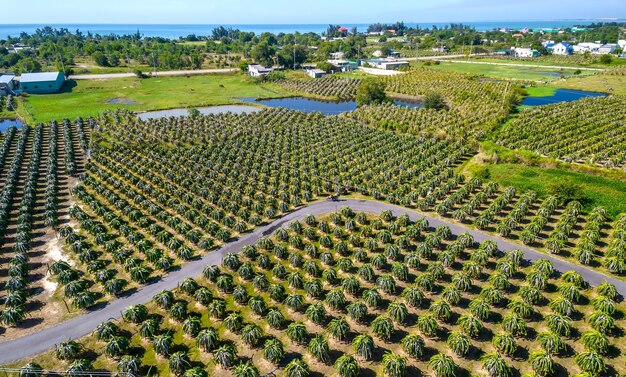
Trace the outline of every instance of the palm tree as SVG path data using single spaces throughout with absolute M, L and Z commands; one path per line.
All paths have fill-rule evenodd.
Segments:
M 38 364 L 33 362 L 30 362 L 20 369 L 19 376 L 22 377 L 38 377 L 42 375 L 43 371 L 42 367 Z
M 512 375 L 512 371 L 510 367 L 506 362 L 499 354 L 495 353 L 487 353 L 481 357 L 481 361 L 483 362 L 482 367 L 487 373 L 490 377 L 508 377 Z
M 385 376 L 394 377 L 402 377 L 406 372 L 406 359 L 401 356 L 391 352 L 388 352 L 383 355 L 382 364 L 383 362 L 383 371 Z
M 78 343 L 72 340 L 69 340 L 56 345 L 55 350 L 56 357 L 61 360 L 67 360 L 71 361 L 76 359 L 82 351 L 82 346 Z
M 277 309 L 273 308 L 275 309 L 270 309 L 265 317 L 265 320 L 269 326 L 275 329 L 280 329 L 282 328 L 284 323 L 285 323 L 285 317 L 281 311 Z
M 128 350 L 130 343 L 128 338 L 121 336 L 113 336 L 109 341 L 104 348 L 104 354 L 114 359 L 117 359 L 126 353 Z
M 283 360 L 285 356 L 285 352 L 282 344 L 279 340 L 274 338 L 269 338 L 264 344 L 263 355 L 265 359 L 274 364 L 279 364 Z
M 395 321 L 401 324 L 405 322 L 409 314 L 407 307 L 402 303 L 396 301 L 391 303 L 390 303 L 387 310 L 387 314 Z
M 344 354 L 337 359 L 334 365 L 337 372 L 340 377 L 356 377 L 359 375 L 360 371 L 357 361 L 352 356 Z
M 598 331 L 588 331 L 582 334 L 581 341 L 587 350 L 595 352 L 602 354 L 607 354 L 609 346 L 609 341 L 607 337 L 602 333 Z
M 200 331 L 196 337 L 196 344 L 198 348 L 200 348 L 206 352 L 210 352 L 217 347 L 219 341 L 219 337 L 217 331 L 212 328 L 208 328 Z
M 341 318 L 335 318 L 328 323 L 327 330 L 328 334 L 335 339 L 341 341 L 345 340 L 347 336 L 350 331 L 350 327 L 348 323 L 345 319 Z
M 461 356 L 465 356 L 469 351 L 470 347 L 470 343 L 469 338 L 465 335 L 458 332 L 452 331 L 448 337 L 447 343 L 450 348 L 456 355 Z
M 220 367 L 224 368 L 228 368 L 232 367 L 235 361 L 236 357 L 236 352 L 234 348 L 230 344 L 226 344 L 214 350 L 214 358 L 216 362 Z
M 365 360 L 371 359 L 375 346 L 373 338 L 369 335 L 365 334 L 360 334 L 353 339 L 352 345 L 354 352 L 359 356 Z
M 550 354 L 557 354 L 565 350 L 567 346 L 563 341 L 559 335 L 551 332 L 543 332 L 537 335 L 537 339 L 544 350 Z
M 428 363 L 429 368 L 432 369 L 436 377 L 453 377 L 456 375 L 456 371 L 458 367 L 455 363 L 452 357 L 438 353 L 431 357 Z
M 410 334 L 405 337 L 401 341 L 403 349 L 406 353 L 415 358 L 421 357 L 425 348 L 425 343 L 423 339 L 418 335 L 414 334 Z
M 430 314 L 426 314 L 419 317 L 416 325 L 419 330 L 423 334 L 428 337 L 435 337 L 440 329 L 439 325 L 434 317 Z
M 307 340 L 308 336 L 308 332 L 305 325 L 301 323 L 296 322 L 292 322 L 286 329 L 287 336 L 294 342 L 302 344 Z
M 605 362 L 603 358 L 599 353 L 592 351 L 584 351 L 579 353 L 575 356 L 575 360 L 578 366 L 584 371 L 589 373 L 593 376 L 599 375 L 606 370 Z
M 323 363 L 327 363 L 330 359 L 330 348 L 328 345 L 328 341 L 320 334 L 311 339 L 307 348 L 313 357 L 314 357 L 319 361 Z
M 258 370 L 254 364 L 250 360 L 245 362 L 241 362 L 234 368 L 233 373 L 233 377 L 259 377 L 260 375 Z
M 553 374 L 554 370 L 554 362 L 550 354 L 544 350 L 536 350 L 531 352 L 529 356 L 529 360 L 534 371 L 538 376 L 547 376 Z
M 123 319 L 129 322 L 137 324 L 145 320 L 148 313 L 147 308 L 143 305 L 139 304 L 137 305 L 133 305 L 126 308 L 122 313 Z
M 363 302 L 357 301 L 353 301 L 346 307 L 348 314 L 351 318 L 357 322 L 362 323 L 367 316 L 368 312 L 367 306 Z
M 176 352 L 169 356 L 168 361 L 169 367 L 172 372 L 177 375 L 183 374 L 185 370 L 191 367 L 191 363 L 189 359 L 188 355 L 186 351 L 180 351 Z
M 157 335 L 153 337 L 152 341 L 152 345 L 155 352 L 160 355 L 164 356 L 168 356 L 170 352 L 173 341 L 172 335 L 167 334 Z
M 517 345 L 515 340 L 513 336 L 506 333 L 501 333 L 503 334 L 498 334 L 493 337 L 492 342 L 493 346 L 495 347 L 497 351 L 508 356 L 514 355 L 517 349 Z
M 254 324 L 248 324 L 242 329 L 242 333 L 241 335 L 242 339 L 246 345 L 253 347 L 257 346 L 263 336 L 263 333 L 260 327 Z
M 285 377 L 308 377 L 310 373 L 308 365 L 301 359 L 293 359 L 285 368 Z
M 99 324 L 94 332 L 98 340 L 108 340 L 119 333 L 119 327 L 115 323 L 111 321 L 106 321 L 108 322 L 103 322 Z
M 373 320 L 371 324 L 372 330 L 376 336 L 386 341 L 390 340 L 394 330 L 393 323 L 391 319 L 382 315 L 377 317 Z
M 457 321 L 457 323 L 465 334 L 472 337 L 477 337 L 481 331 L 484 327 L 481 321 L 477 318 L 471 315 L 463 314 L 465 315 L 461 315 Z

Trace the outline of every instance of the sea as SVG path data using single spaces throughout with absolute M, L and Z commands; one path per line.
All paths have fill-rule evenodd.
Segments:
M 9 36 L 18 38 L 21 32 L 32 34 L 39 28 L 47 26 L 55 28 L 66 28 L 73 32 L 79 30 L 84 33 L 90 32 L 94 34 L 107 35 L 126 35 L 139 33 L 146 37 L 161 37 L 171 39 L 176 39 L 190 35 L 203 36 L 211 35 L 212 30 L 219 26 L 236 29 L 257 34 L 268 32 L 275 34 L 284 33 L 293 33 L 297 31 L 301 33 L 313 32 L 319 34 L 326 31 L 329 24 L 193 24 L 76 24 L 0 24 L 0 39 L 5 39 Z M 534 29 L 553 28 L 565 28 L 589 24 L 593 22 L 623 22 L 624 20 L 619 19 L 586 20 L 580 19 L 576 20 L 517 21 L 460 22 L 456 22 L 473 27 L 478 31 L 487 31 L 504 28 L 515 30 L 520 30 L 524 28 Z M 440 28 L 450 24 L 441 22 L 431 23 L 415 23 L 405 22 L 405 25 L 412 27 L 430 28 L 434 25 Z M 350 29 L 356 27 L 359 32 L 365 32 L 370 23 L 347 24 L 340 24 Z

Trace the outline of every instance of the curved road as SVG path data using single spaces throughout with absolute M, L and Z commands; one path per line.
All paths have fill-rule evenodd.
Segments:
M 497 242 L 499 250 L 506 251 L 516 249 L 524 251 L 526 259 L 532 261 L 541 258 L 551 260 L 557 271 L 575 270 L 581 273 L 588 283 L 595 286 L 605 281 L 614 284 L 620 294 L 626 295 L 626 282 L 614 278 L 558 258 L 467 227 L 431 217 L 409 209 L 377 201 L 349 199 L 337 202 L 320 201 L 298 209 L 223 246 L 207 254 L 202 258 L 185 264 L 181 269 L 171 272 L 159 281 L 141 288 L 131 295 L 114 300 L 101 308 L 35 333 L 13 340 L 0 343 L 0 365 L 26 358 L 44 352 L 60 342 L 81 337 L 93 331 L 99 323 L 121 316 L 122 310 L 130 305 L 148 302 L 159 290 L 176 288 L 179 282 L 186 278 L 199 276 L 206 265 L 220 264 L 224 255 L 231 252 L 238 252 L 243 246 L 255 243 L 258 238 L 270 235 L 280 227 L 286 226 L 289 222 L 303 218 L 306 214 L 319 215 L 336 211 L 345 206 L 350 206 L 353 210 L 374 213 L 379 213 L 385 210 L 390 210 L 397 216 L 406 213 L 414 221 L 420 218 L 426 218 L 431 226 L 448 225 L 454 235 L 468 231 L 478 243 L 488 239 Z

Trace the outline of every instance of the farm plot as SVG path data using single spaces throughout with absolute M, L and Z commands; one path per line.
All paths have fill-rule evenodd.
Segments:
M 439 377 L 482 374 L 495 377 L 532 373 L 543 376 L 585 372 L 589 375 L 619 375 L 625 373 L 622 353 L 625 304 L 618 303 L 614 286 L 605 283 L 591 290 L 579 274 L 567 271 L 559 277 L 548 260 L 540 260 L 528 265 L 518 249 L 502 254 L 490 240 L 478 245 L 468 233 L 452 237 L 449 227 L 430 228 L 426 220 L 411 222 L 406 215 L 395 218 L 387 211 L 376 217 L 343 208 L 338 212 L 319 217 L 308 216 L 301 222 L 294 222 L 235 254 L 226 254 L 221 266 L 207 266 L 200 278 L 184 280 L 176 291 L 160 291 L 149 304 L 127 307 L 119 321 L 104 322 L 83 340 L 62 342 L 53 350 L 32 360 L 25 369 L 44 368 L 73 371 L 96 369 L 158 375 L 206 376 L 211 375 L 258 376 L 273 372 L 290 377 L 316 375 L 380 375 L 391 376 L 431 374 Z
M 588 98 L 573 102 L 538 107 L 523 110 L 517 119 L 512 122 L 501 131 L 497 139 L 498 143 L 511 149 L 525 149 L 568 162 L 592 164 L 610 168 L 621 168 L 626 167 L 626 100 L 620 96 L 611 96 L 606 98 Z
M 0 289 L 1 303 L 0 320 L 3 326 L 14 326 L 28 318 L 23 325 L 31 330 L 42 323 L 43 319 L 59 309 L 58 304 L 49 302 L 54 290 L 46 285 L 47 264 L 57 257 L 48 253 L 48 244 L 55 236 L 48 230 L 56 228 L 67 220 L 61 213 L 67 209 L 68 187 L 71 177 L 82 172 L 82 145 L 86 146 L 86 137 L 82 125 L 66 122 L 61 128 L 54 122 L 47 126 L 40 124 L 35 127 L 25 126 L 19 131 L 12 127 L 5 133 L 0 153 L 0 165 L 2 185 L 0 216 L 0 228 L 2 252 L 0 259 Z M 19 330 L 0 327 L 0 331 L 8 338 Z
M 290 92 L 294 93 L 318 96 L 327 98 L 350 99 L 355 98 L 358 87 L 361 81 L 360 79 L 344 78 L 340 78 L 332 76 L 328 76 L 316 79 L 285 79 L 277 81 L 279 85 Z

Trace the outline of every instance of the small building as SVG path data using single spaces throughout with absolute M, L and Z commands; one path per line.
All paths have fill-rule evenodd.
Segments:
M 361 61 L 361 65 L 368 66 L 384 70 L 395 70 L 404 67 L 408 67 L 409 65 L 408 61 L 403 61 L 397 60 L 393 58 L 382 58 L 378 59 L 370 59 Z
M 573 48 L 566 42 L 561 42 L 554 45 L 550 48 L 549 49 L 553 55 L 569 55 L 573 52 Z
M 601 46 L 600 47 L 598 50 L 598 54 L 610 54 L 614 52 L 618 47 L 618 45 L 616 44 L 610 43 L 612 44 L 605 44 Z
M 573 49 L 574 53 L 583 53 L 588 52 L 593 54 L 597 54 L 599 49 L 602 45 L 603 44 L 591 42 L 586 42 L 584 43 L 578 43 L 577 45 L 573 46 Z
M 332 52 L 330 55 L 332 60 L 340 60 L 344 59 L 344 53 L 343 51 L 340 51 L 336 52 Z
M 449 48 L 446 46 L 442 46 L 440 47 L 434 47 L 430 50 L 433 52 L 443 53 L 447 53 L 449 52 Z
M 619 48 L 623 49 L 621 50 L 626 50 L 626 40 L 619 40 L 617 44 L 618 44 Z
M 326 73 L 326 72 L 320 69 L 307 69 L 307 75 L 311 77 L 312 78 L 318 78 L 323 77 Z
M 272 70 L 271 68 L 267 68 L 263 66 L 259 65 L 248 65 L 248 72 L 250 76 L 254 77 L 258 77 L 263 76 L 269 74 Z
M 20 76 L 20 91 L 33 94 L 44 94 L 59 92 L 65 80 L 65 76 L 63 72 L 42 72 L 38 73 L 25 73 Z
M 1 73 L 0 76 L 0 96 L 12 94 L 16 86 L 15 75 L 11 73 Z
M 523 58 L 529 58 L 536 57 L 540 56 L 540 53 L 536 50 L 529 48 L 523 48 L 513 47 L 511 48 L 512 52 L 512 55 L 516 57 Z

